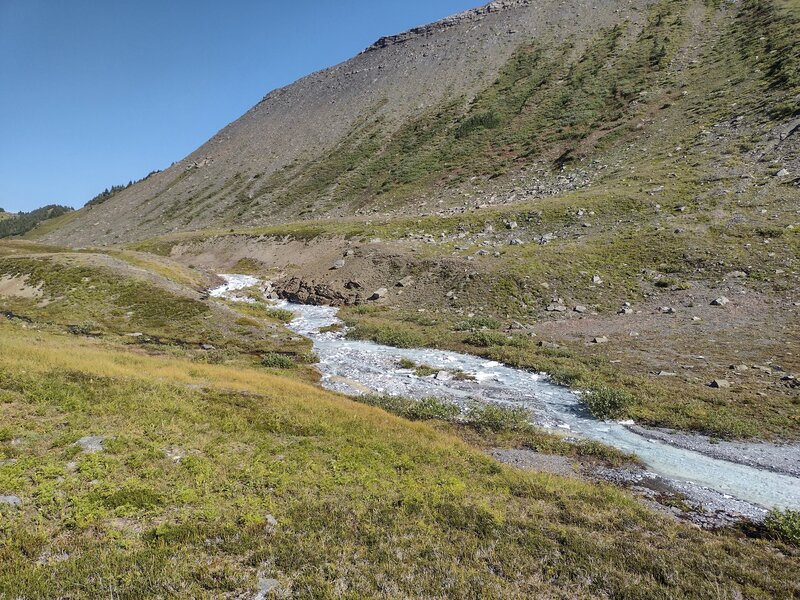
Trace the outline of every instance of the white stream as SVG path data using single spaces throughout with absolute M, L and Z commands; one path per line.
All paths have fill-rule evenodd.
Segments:
M 418 398 L 433 396 L 447 398 L 462 404 L 469 400 L 475 400 L 523 406 L 531 410 L 537 424 L 567 432 L 571 435 L 593 439 L 640 457 L 651 471 L 665 478 L 711 489 L 728 496 L 768 508 L 774 507 L 800 509 L 800 478 L 714 458 L 634 433 L 622 423 L 596 420 L 586 411 L 577 394 L 564 387 L 551 384 L 545 376 L 466 354 L 430 349 L 400 349 L 371 342 L 345 339 L 342 332 L 320 333 L 320 329 L 339 322 L 336 308 L 282 303 L 277 305 L 293 310 L 298 316 L 288 325 L 291 330 L 311 339 L 320 358 L 319 369 L 323 375 L 322 383 L 325 387 L 350 394 L 361 394 L 367 389 L 380 393 Z M 444 371 L 462 371 L 475 377 L 474 381 L 454 380 L 444 373 L 439 376 L 417 377 L 412 370 L 399 368 L 398 363 L 403 358 Z M 210 295 L 233 297 L 231 293 L 259 282 L 254 278 L 236 275 L 223 275 L 227 284 Z

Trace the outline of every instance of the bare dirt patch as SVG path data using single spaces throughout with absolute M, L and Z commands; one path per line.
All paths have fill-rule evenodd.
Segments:
M 4 276 L 0 278 L 0 297 L 12 297 L 30 299 L 38 299 L 42 297 L 41 285 L 35 287 L 28 285 L 26 277 L 20 277 Z

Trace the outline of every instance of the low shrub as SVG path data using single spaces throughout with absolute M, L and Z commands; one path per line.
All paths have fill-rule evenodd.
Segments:
M 764 527 L 769 535 L 784 542 L 795 546 L 800 547 L 800 511 L 796 511 L 789 509 L 783 511 L 776 509 L 772 509 L 764 520 Z
M 451 402 L 433 397 L 428 397 L 412 403 L 407 407 L 403 416 L 411 420 L 418 420 L 420 421 L 431 420 L 453 421 L 462 412 L 457 405 Z
M 478 331 L 471 334 L 464 340 L 466 344 L 478 347 L 482 347 L 501 346 L 508 345 L 510 340 L 507 336 L 501 333 L 493 331 Z
M 502 326 L 498 320 L 491 317 L 477 316 L 457 323 L 454 328 L 457 331 L 470 331 L 482 329 L 498 329 Z
M 635 399 L 630 393 L 624 390 L 607 386 L 596 386 L 584 394 L 583 399 L 585 403 L 594 416 L 601 419 L 610 419 L 617 418 L 623 415 L 628 407 L 632 405 Z
M 465 417 L 466 422 L 471 426 L 479 430 L 485 430 L 496 432 L 518 431 L 530 428 L 530 414 L 527 409 L 520 407 L 510 407 L 493 404 L 476 402 L 470 405 Z
M 288 356 L 283 354 L 271 352 L 263 356 L 261 361 L 261 365 L 269 368 L 286 369 L 291 369 L 296 366 L 295 362 Z
M 351 336 L 357 339 L 367 339 L 377 343 L 402 348 L 409 348 L 423 346 L 425 341 L 421 335 L 413 331 L 406 329 L 401 329 L 395 326 L 387 325 L 378 325 L 358 324 L 351 332 Z

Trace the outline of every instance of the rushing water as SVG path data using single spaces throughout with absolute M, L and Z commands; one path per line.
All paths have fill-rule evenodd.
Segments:
M 280 303 L 298 315 L 289 325 L 290 329 L 311 339 L 320 358 L 319 368 L 323 375 L 322 383 L 328 388 L 352 394 L 360 394 L 366 390 L 418 398 L 433 396 L 447 398 L 462 404 L 468 400 L 475 400 L 523 406 L 531 410 L 538 424 L 599 441 L 640 457 L 654 473 L 666 478 L 705 487 L 760 506 L 800 509 L 800 479 L 773 472 L 709 457 L 701 453 L 676 447 L 635 433 L 622 423 L 598 421 L 585 410 L 577 394 L 563 387 L 550 383 L 545 376 L 466 354 L 430 349 L 401 349 L 364 341 L 348 340 L 339 332 L 320 333 L 321 328 L 338 323 L 336 308 Z M 253 284 L 256 280 L 245 276 L 225 275 L 226 285 L 211 294 L 222 296 Z M 412 370 L 400 368 L 398 362 L 403 358 L 441 370 L 439 376 L 417 377 Z M 450 371 L 462 371 L 473 376 L 474 380 L 453 380 Z

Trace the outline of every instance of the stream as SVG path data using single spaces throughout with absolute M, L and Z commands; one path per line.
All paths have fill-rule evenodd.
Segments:
M 775 507 L 800 510 L 800 478 L 712 457 L 636 433 L 629 428 L 632 422 L 599 421 L 590 415 L 581 402 L 579 394 L 549 382 L 546 376 L 466 354 L 432 349 L 401 349 L 365 341 L 345 339 L 343 332 L 320 333 L 320 329 L 340 322 L 335 307 L 297 305 L 278 301 L 277 306 L 292 310 L 297 316 L 288 326 L 292 331 L 311 339 L 319 360 L 323 387 L 351 395 L 359 395 L 368 390 L 378 393 L 419 398 L 433 396 L 449 399 L 461 405 L 473 400 L 525 407 L 531 411 L 534 421 L 540 426 L 579 438 L 589 438 L 638 456 L 653 473 L 674 484 L 677 490 L 702 497 L 705 492 L 716 492 L 718 497 L 731 500 L 734 509 L 751 514 Z M 261 282 L 253 277 L 238 275 L 222 275 L 227 284 L 212 291 L 211 296 L 236 299 L 235 291 Z M 418 378 L 411 369 L 401 368 L 398 363 L 402 358 L 440 370 L 437 375 Z M 456 380 L 450 374 L 459 370 L 472 376 L 475 380 Z M 739 504 L 750 504 L 750 510 L 743 510 Z

